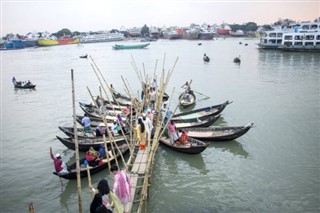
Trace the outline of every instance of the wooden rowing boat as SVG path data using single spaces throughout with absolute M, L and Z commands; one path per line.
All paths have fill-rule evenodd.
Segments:
M 221 113 L 225 108 L 227 105 L 232 103 L 233 102 L 226 101 L 224 103 L 208 107 L 198 109 L 186 112 L 176 114 L 172 116 L 171 120 L 175 121 L 179 120 L 195 118 L 199 118 L 213 115 L 217 115 Z
M 101 136 L 99 136 L 97 137 L 94 130 L 92 133 L 84 133 L 84 128 L 77 128 L 77 135 L 79 139 L 98 139 L 103 137 Z M 63 127 L 59 126 L 58 128 L 69 137 L 72 138 L 74 138 L 74 128 L 72 127 Z M 119 134 L 115 134 L 115 136 L 119 136 Z
M 192 90 L 189 93 L 189 97 L 187 100 L 185 97 L 181 97 L 185 95 L 185 93 L 180 94 L 179 98 L 180 102 L 180 105 L 178 105 L 184 108 L 190 107 L 190 106 L 194 105 L 196 101 L 196 97 Z
M 176 144 L 178 143 L 170 144 L 170 138 L 166 137 L 163 137 L 158 141 L 162 144 L 169 148 L 179 152 L 190 154 L 198 154 L 204 151 L 208 145 L 205 143 L 199 140 L 189 137 L 187 143 L 185 144 L 180 144 L 182 143 Z
M 253 125 L 253 123 L 251 123 L 244 126 L 224 127 L 204 127 L 188 128 L 184 129 L 187 133 L 189 137 L 191 137 L 203 140 L 218 141 L 228 141 L 236 139 L 248 132 Z
M 198 118 L 187 119 L 174 121 L 175 124 L 177 129 L 180 129 L 194 127 L 207 127 L 211 125 L 216 121 L 217 121 L 220 116 L 221 115 L 216 115 L 218 116 L 210 116 L 206 117 Z
M 96 150 L 99 150 L 101 144 L 104 144 L 103 138 L 90 139 L 88 138 L 86 139 L 79 139 L 78 142 L 79 147 L 79 151 L 88 151 L 90 147 L 92 147 Z M 58 140 L 68 148 L 74 150 L 75 150 L 75 144 L 74 139 L 70 138 L 62 138 L 58 136 L 56 136 Z M 125 137 L 123 136 L 116 136 L 115 135 L 114 140 L 117 144 L 121 144 L 125 142 Z M 110 141 L 107 137 L 106 139 L 107 145 L 110 145 Z
M 55 172 L 53 172 L 53 174 L 65 179 L 77 179 L 76 164 L 77 163 L 74 163 L 68 167 L 69 173 L 63 174 L 58 174 Z M 89 171 L 91 175 L 95 174 L 107 168 L 108 168 L 108 159 L 103 159 L 103 163 L 100 165 L 93 167 L 89 166 Z M 85 166 L 84 165 L 85 158 L 84 158 L 80 160 L 80 166 L 81 164 L 80 171 L 80 177 L 82 178 L 87 177 L 87 170 Z M 122 155 L 126 153 L 129 149 L 127 145 L 128 144 L 124 144 L 119 147 L 119 148 L 121 151 Z M 110 159 L 109 157 L 109 159 L 110 163 L 114 161 L 115 159 L 110 150 L 109 152 Z M 120 157 L 120 153 L 118 152 L 117 151 L 116 158 L 118 158 Z

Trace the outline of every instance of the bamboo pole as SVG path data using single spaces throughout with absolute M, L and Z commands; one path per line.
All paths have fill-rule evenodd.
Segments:
M 111 165 L 109 157 L 109 153 L 108 148 L 106 142 L 106 138 L 105 134 L 103 134 L 103 138 L 105 151 L 107 159 L 108 167 L 110 175 L 111 173 Z
M 90 194 L 90 198 L 92 201 L 93 197 L 93 193 L 91 185 L 92 187 L 91 176 L 91 175 L 88 163 L 86 167 L 88 179 L 88 186 Z
M 106 91 L 102 84 L 102 82 L 99 76 L 98 75 L 96 70 L 94 66 L 91 64 L 92 67 L 95 73 L 97 78 L 98 78 L 100 85 L 104 92 L 106 96 L 110 103 L 111 103 Z M 100 74 L 108 88 L 114 98 L 114 95 L 107 83 L 105 79 L 101 73 L 99 69 L 96 65 L 94 61 L 91 56 L 90 56 L 93 62 L 97 68 L 97 69 L 100 73 Z M 124 136 L 125 136 L 125 135 L 122 128 L 120 121 L 117 119 L 116 119 L 121 128 L 121 131 Z M 92 100 L 94 101 L 92 102 L 95 102 L 91 93 L 92 92 L 90 92 Z M 125 137 L 125 140 L 127 144 L 129 144 L 127 140 L 127 137 Z M 113 105 L 111 105 L 115 114 L 116 114 Z M 132 151 L 129 146 L 130 153 L 132 153 Z M 119 103 L 117 103 L 119 107 L 120 107 Z M 105 117 L 103 116 L 104 118 L 102 119 L 105 119 Z M 88 86 L 87 89 L 89 90 Z M 108 135 L 109 137 L 109 134 Z
M 101 117 L 102 118 L 104 123 L 106 127 L 106 129 L 110 143 L 111 147 L 112 147 L 111 151 L 115 159 L 116 164 L 117 166 L 119 165 L 116 157 L 114 148 L 112 143 L 115 143 L 114 138 L 112 136 L 112 134 L 111 134 L 107 124 L 107 121 L 104 115 L 99 111 L 99 113 Z M 94 101 L 92 94 L 89 88 L 87 86 L 87 89 L 93 101 Z M 122 156 L 122 154 L 120 151 L 120 155 Z
M 78 138 L 77 129 L 76 118 L 75 99 L 74 80 L 73 69 L 71 69 L 71 73 L 72 89 L 72 97 L 73 115 L 73 122 L 74 134 L 76 157 L 76 163 L 77 179 L 77 183 L 78 199 L 79 209 L 79 213 L 82 213 L 82 196 L 81 185 L 80 168 L 79 151 Z

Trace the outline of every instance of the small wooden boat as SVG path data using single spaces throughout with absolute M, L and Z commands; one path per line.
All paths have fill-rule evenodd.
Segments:
M 221 116 L 220 114 L 216 116 L 210 116 L 206 117 L 198 118 L 187 119 L 174 121 L 175 124 L 177 129 L 189 128 L 190 127 L 207 127 L 211 125 L 216 121 L 219 120 L 217 119 Z
M 208 107 L 198 109 L 190 111 L 177 114 L 173 115 L 171 119 L 171 120 L 175 121 L 184 119 L 199 118 L 213 115 L 217 115 L 221 113 L 225 108 L 227 105 L 233 103 L 231 102 L 227 101 L 221 104 L 215 105 Z
M 233 62 L 236 63 L 241 63 L 241 61 L 240 56 L 235 58 L 234 58 Z
M 104 144 L 103 138 L 99 137 L 101 138 L 92 139 L 86 138 L 88 139 L 79 139 L 78 142 L 79 147 L 79 151 L 88 151 L 90 147 L 92 147 L 96 150 L 99 150 L 101 144 Z M 58 136 L 56 136 L 58 140 L 68 148 L 74 150 L 75 150 L 75 144 L 74 139 L 70 138 L 62 138 Z M 125 137 L 123 136 L 114 136 L 114 140 L 117 144 L 121 144 L 125 142 Z M 107 137 L 106 140 L 108 146 L 110 145 L 110 141 Z
M 13 83 L 15 88 L 26 89 L 33 89 L 37 86 L 35 85 L 30 82 L 31 83 L 26 82 L 28 83 L 24 83 L 20 81 L 17 81 Z
M 132 105 L 131 100 L 130 98 L 117 92 L 114 92 L 113 98 L 115 102 L 120 104 L 121 105 Z
M 187 133 L 189 137 L 191 137 L 203 140 L 220 141 L 229 141 L 238 138 L 248 132 L 253 125 L 253 123 L 251 123 L 244 126 L 226 127 L 204 127 L 188 128 L 184 129 Z
M 144 44 L 128 45 L 119 45 L 117 44 L 113 46 L 113 49 L 117 50 L 126 49 L 141 49 L 146 47 L 150 45 L 150 43 L 146 43 Z
M 112 101 L 111 103 L 108 101 L 104 101 L 104 106 L 108 109 L 113 110 L 113 109 L 118 111 L 122 111 L 125 107 L 126 106 L 121 106 L 120 104 L 120 106 L 115 102 Z M 79 102 L 79 105 L 84 107 L 88 109 L 89 111 L 91 107 L 92 108 L 99 109 L 96 106 L 91 104 L 92 103 L 88 104 L 83 102 Z
M 180 98 L 186 94 L 184 93 L 183 93 L 179 96 L 180 104 L 181 107 L 186 108 L 195 104 L 196 100 L 196 97 L 192 90 L 189 92 L 189 96 L 188 100 L 186 97 Z
M 65 174 L 58 174 L 55 172 L 53 172 L 53 174 L 65 179 L 76 179 L 77 177 L 76 167 L 76 163 L 74 163 L 68 167 L 69 173 Z M 91 175 L 95 174 L 107 168 L 108 168 L 108 159 L 103 159 L 103 163 L 100 165 L 93 167 L 89 166 L 89 171 Z M 85 166 L 84 165 L 85 158 L 84 158 L 80 160 L 80 166 L 81 164 L 80 171 L 80 177 L 82 178 L 87 177 L 87 170 Z M 120 157 L 120 153 L 119 152 L 115 152 L 117 153 L 115 157 L 112 154 L 110 150 L 109 153 L 108 153 L 110 157 L 109 160 L 110 163 L 114 161 L 116 156 L 116 158 L 119 158 Z M 127 145 L 128 144 L 124 144 L 118 149 L 120 149 L 122 154 L 125 154 L 129 149 Z
M 176 151 L 189 154 L 198 154 L 202 152 L 206 149 L 208 145 L 205 143 L 199 140 L 189 137 L 187 143 L 185 144 L 180 144 L 182 143 L 176 144 L 178 143 L 170 144 L 170 138 L 168 137 L 163 137 L 158 141 L 162 144 Z
M 91 133 L 84 133 L 84 128 L 77 128 L 77 135 L 79 139 L 98 139 L 103 137 L 101 136 L 96 136 L 95 131 L 94 131 Z M 72 138 L 74 138 L 74 128 L 72 127 L 63 127 L 59 126 L 58 128 L 69 137 Z M 113 134 L 116 136 L 121 136 L 118 134 Z
M 203 58 L 203 61 L 206 62 L 210 62 L 210 58 L 207 56 Z
M 98 126 L 102 121 L 102 119 L 100 118 L 91 117 L 89 116 L 91 123 L 91 127 L 95 127 L 94 128 Z M 81 125 L 82 125 L 82 120 L 84 116 L 81 116 L 77 115 L 76 117 L 76 121 Z M 112 122 L 110 120 L 107 124 L 108 127 L 112 126 L 113 122 L 113 119 Z M 93 130 L 94 132 L 94 129 Z
M 85 107 L 81 105 L 80 104 L 80 108 L 90 117 L 99 118 L 101 118 L 100 114 L 99 109 L 90 107 Z M 112 121 L 117 119 L 117 115 L 120 114 L 121 116 L 122 112 L 123 111 L 116 111 L 118 110 L 112 111 L 114 110 L 109 110 L 106 112 L 107 114 L 106 116 L 107 120 Z
M 85 59 L 89 56 L 86 54 L 87 55 L 80 56 L 78 57 Z

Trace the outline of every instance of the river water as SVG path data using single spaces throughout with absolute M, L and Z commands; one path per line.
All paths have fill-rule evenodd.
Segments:
M 57 126 L 72 126 L 72 100 L 70 70 L 74 68 L 75 80 L 76 101 L 91 101 L 86 86 L 91 89 L 94 94 L 98 94 L 98 82 L 88 60 L 78 58 L 87 53 L 92 56 L 109 83 L 113 83 L 118 91 L 124 92 L 121 76 L 128 80 L 133 91 L 138 91 L 139 83 L 131 64 L 132 56 L 141 71 L 145 65 L 146 74 L 153 75 L 156 60 L 158 59 L 157 73 L 160 73 L 165 53 L 165 70 L 171 69 L 177 57 L 179 58 L 167 90 L 170 95 L 175 86 L 172 108 L 176 105 L 181 85 L 186 81 L 192 79 L 192 89 L 211 97 L 205 101 L 203 96 L 197 95 L 198 101 L 195 108 L 218 104 L 227 100 L 234 101 L 223 111 L 222 116 L 216 124 L 225 126 L 244 125 L 254 121 L 255 127 L 237 140 L 228 142 L 209 142 L 210 146 L 202 153 L 198 155 L 181 154 L 160 146 L 156 155 L 148 203 L 148 212 L 320 212 L 320 172 L 319 145 L 320 115 L 319 80 L 320 54 L 308 53 L 293 53 L 258 50 L 255 44 L 259 41 L 252 39 L 234 39 L 230 38 L 210 41 L 202 41 L 202 46 L 198 45 L 199 41 L 176 41 L 160 40 L 151 44 L 147 49 L 114 51 L 111 47 L 113 43 L 74 45 L 1 52 L 1 189 L 0 208 L 1 212 L 27 212 L 29 202 L 33 202 L 37 212 L 78 212 L 76 181 L 64 181 L 65 186 L 61 188 L 60 181 L 52 172 L 54 168 L 49 153 L 49 147 L 62 154 L 62 159 L 69 163 L 74 162 L 75 156 L 74 151 L 69 150 L 56 139 L 55 135 L 64 136 Z M 14 75 L 17 80 L 30 80 L 37 85 L 36 90 L 24 90 L 14 89 L 11 80 Z M 88 212 L 90 201 L 86 179 L 82 179 L 83 208 Z M 91 177 L 95 187 L 100 179 L 106 177 L 111 185 L 111 178 L 106 170 Z M 211 58 L 211 62 L 205 65 L 201 59 L 205 52 Z M 233 58 L 240 55 L 242 60 L 241 65 L 233 64 Z M 82 115 L 81 109 L 77 106 L 77 113 Z M 239 40 L 249 46 L 240 45 Z

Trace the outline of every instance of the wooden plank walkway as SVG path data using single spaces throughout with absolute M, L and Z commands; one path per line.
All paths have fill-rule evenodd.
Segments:
M 133 201 L 129 202 L 129 212 L 133 212 L 132 211 L 133 204 L 135 200 L 139 200 L 140 198 L 136 199 L 136 194 L 137 188 L 141 188 L 141 186 L 138 186 L 138 183 L 142 184 L 144 177 L 147 165 L 147 162 L 149 153 L 149 149 L 147 148 L 144 150 L 138 150 L 136 156 L 129 174 L 131 178 L 132 187 L 131 190 L 132 200 Z

